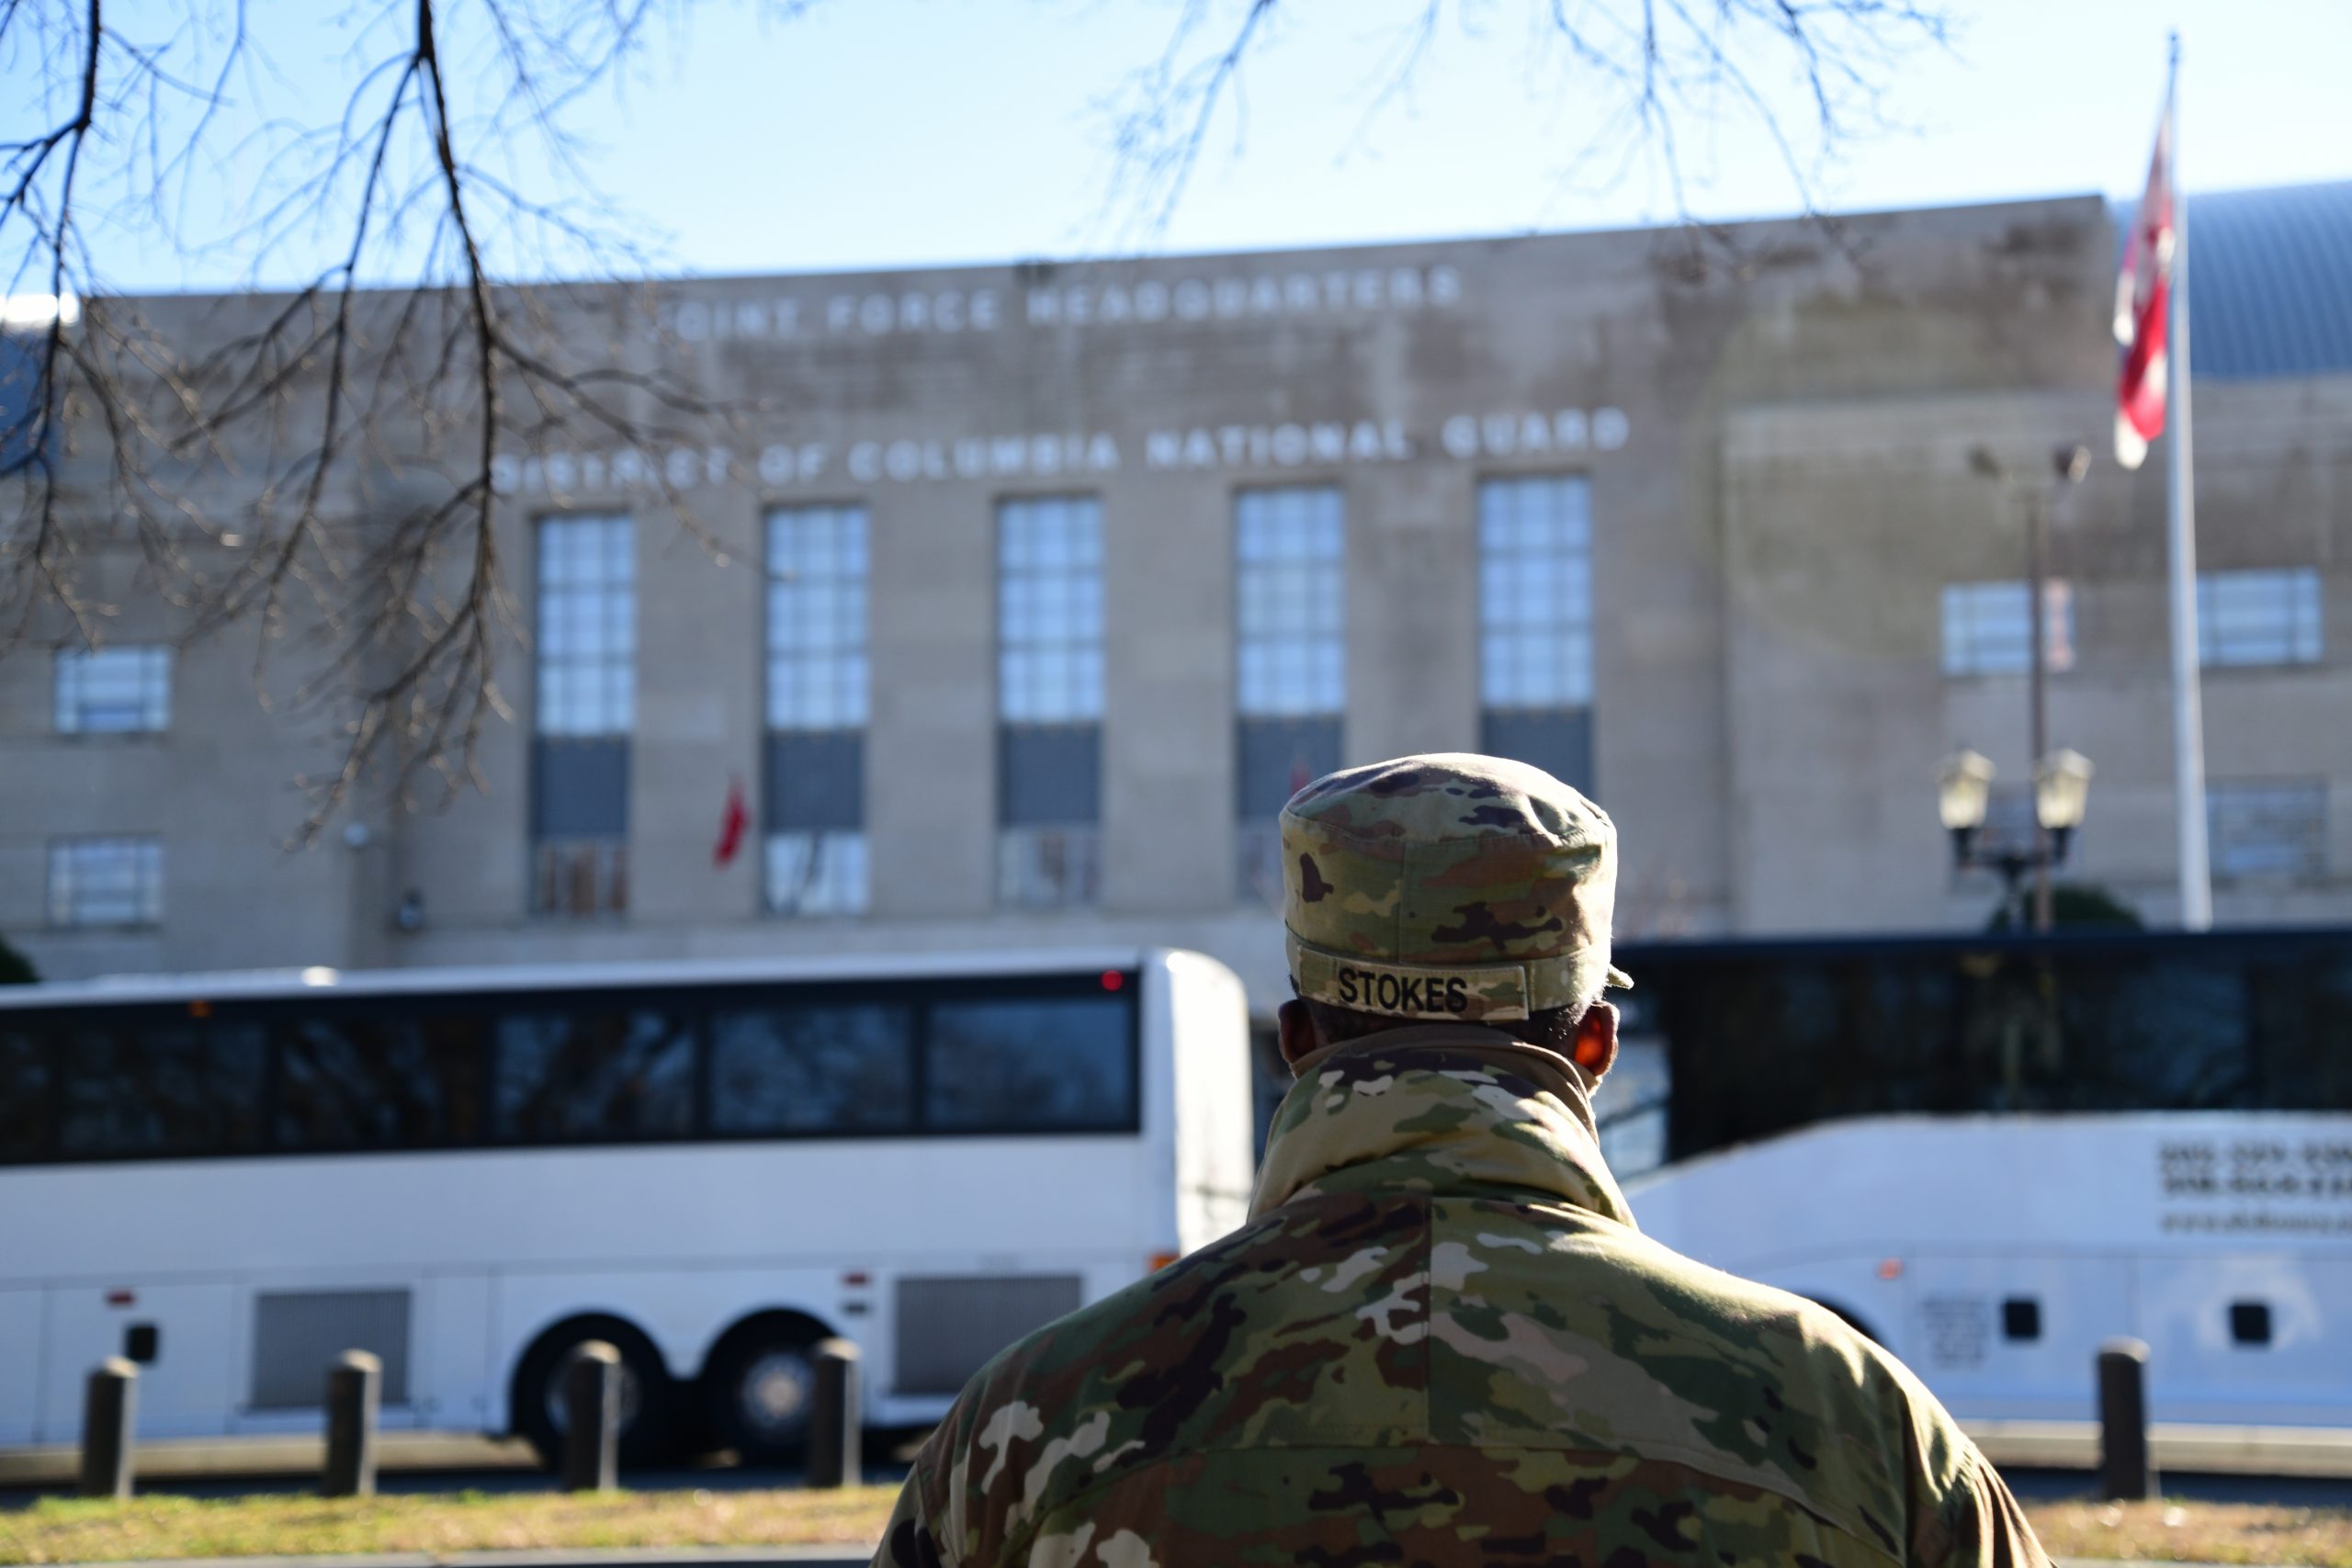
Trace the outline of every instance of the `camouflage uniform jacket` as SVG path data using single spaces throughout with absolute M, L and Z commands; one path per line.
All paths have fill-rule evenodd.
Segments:
M 2047 1562 L 2005 1485 L 1928 1392 L 1896 1361 L 1820 1307 L 1698 1265 L 1642 1237 L 1598 1152 L 1583 1083 L 1565 1058 L 1475 1025 L 1404 1027 L 1315 1054 L 1278 1111 L 1249 1224 L 1238 1231 L 1013 1346 L 977 1375 L 920 1455 L 875 1561 L 896 1568 L 1181 1564 L 2040 1564 Z

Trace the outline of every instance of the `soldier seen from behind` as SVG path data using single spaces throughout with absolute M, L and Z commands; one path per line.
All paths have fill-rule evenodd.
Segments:
M 1281 815 L 1293 1000 L 1281 1010 L 1281 1044 L 1297 1080 L 1277 1112 L 1248 1224 L 1140 1282 L 1031 1335 L 978 1372 L 920 1455 L 876 1560 L 893 1568 L 1193 1564 L 2041 1564 L 2047 1561 L 2005 1484 L 1928 1391 L 1890 1355 L 1815 1303 L 1705 1268 L 1645 1239 L 1599 1153 L 1589 1097 L 1617 1052 L 1610 946 L 1617 851 L 1611 819 L 1576 791 L 1532 766 L 1477 755 L 1427 755 L 1344 771 L 1306 786 Z

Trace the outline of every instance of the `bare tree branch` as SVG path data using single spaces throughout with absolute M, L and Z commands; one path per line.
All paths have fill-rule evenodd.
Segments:
M 332 736 L 336 764 L 306 784 L 305 840 L 366 790 L 406 804 L 471 781 L 484 728 L 504 713 L 497 671 L 523 637 L 500 545 L 499 463 L 596 440 L 629 449 L 706 444 L 740 415 L 659 370 L 650 299 L 624 286 L 655 269 L 639 224 L 599 186 L 575 120 L 627 77 L 650 39 L 678 33 L 700 0 L 348 0 L 334 104 L 304 110 L 306 82 L 268 57 L 242 0 L 0 0 L 0 61 L 18 101 L 0 107 L 0 652 L 103 642 L 119 625 L 183 640 L 253 628 L 257 694 Z M 1251 67 L 1309 28 L 1372 28 L 1389 42 L 1363 99 L 1359 139 L 1412 101 L 1412 87 L 1453 37 L 1482 38 L 1498 6 L 1522 7 L 1533 88 L 1583 117 L 1563 157 L 1565 181 L 1654 170 L 1697 235 L 1694 131 L 1719 126 L 1766 138 L 1810 212 L 1820 172 L 1859 137 L 1885 129 L 1884 95 L 1909 50 L 1945 39 L 1934 0 L 1373 0 L 1309 15 L 1286 0 L 1184 0 L 1164 47 L 1112 103 L 1116 201 L 1138 241 L 1158 239 L 1200 173 L 1213 137 L 1246 141 Z M 232 259 L 279 291 L 223 298 L 130 299 L 109 288 L 99 254 L 127 235 L 216 274 Z M 190 206 L 231 179 L 250 202 L 226 220 Z M 682 527 L 695 529 L 658 462 L 648 468 Z M 292 255 L 332 259 L 291 278 L 265 272 Z M 766 17 L 789 23 L 814 0 L 764 0 Z
M 626 446 L 698 442 L 735 413 L 632 359 L 628 346 L 579 332 L 625 293 L 616 285 L 506 287 L 501 276 L 548 274 L 553 254 L 611 279 L 644 275 L 650 261 L 620 211 L 599 197 L 564 115 L 616 76 L 658 22 L 682 21 L 688 0 L 483 0 L 471 66 L 458 71 L 448 19 L 431 0 L 372 0 L 353 9 L 361 57 L 339 115 L 319 126 L 273 117 L 216 153 L 232 82 L 260 78 L 243 0 L 193 6 L 160 41 L 132 39 L 97 0 L 5 0 L 0 51 L 30 62 L 59 114 L 48 128 L 0 146 L 0 244 L 43 282 L 47 312 L 19 411 L 0 397 L 0 504 L 15 491 L 16 520 L 0 520 L 0 648 L 103 641 L 115 610 L 103 585 L 108 562 L 130 552 L 175 615 L 168 635 L 187 641 L 248 624 L 260 632 L 254 680 L 261 700 L 317 721 L 340 737 L 340 765 L 311 780 L 301 838 L 313 838 L 371 774 L 403 803 L 424 779 L 469 780 L 483 727 L 504 711 L 495 682 L 500 653 L 521 638 L 500 552 L 494 457 L 541 451 L 588 432 Z M 85 146 L 108 135 L 148 223 L 176 237 L 169 196 L 204 159 L 262 156 L 254 218 L 194 249 L 260 258 L 292 251 L 322 223 L 347 226 L 334 262 L 285 294 L 172 310 L 168 331 L 108 292 L 84 241 L 78 178 Z
M 1561 158 L 1561 186 L 1571 193 L 1612 188 L 1650 163 L 1678 219 L 1696 232 L 1725 241 L 1724 230 L 1702 221 L 1686 144 L 1698 127 L 1724 128 L 1760 135 L 1773 148 L 1803 213 L 1826 224 L 1818 198 L 1820 176 L 1862 138 L 1895 129 L 1883 108 L 1888 86 L 1912 50 L 1949 42 L 1950 19 L 1933 0 L 1527 0 L 1529 92 L 1578 110 L 1580 130 Z M 1186 0 L 1159 61 L 1135 74 L 1111 104 L 1114 217 L 1127 235 L 1158 238 L 1182 197 L 1212 136 L 1230 121 L 1238 150 L 1246 69 L 1279 45 L 1282 22 L 1298 11 L 1284 0 Z M 1444 35 L 1450 0 L 1375 0 L 1349 9 L 1350 20 L 1385 34 L 1391 42 L 1374 79 L 1363 85 L 1357 142 L 1405 100 Z M 1453 29 L 1476 40 L 1493 5 L 1452 0 Z

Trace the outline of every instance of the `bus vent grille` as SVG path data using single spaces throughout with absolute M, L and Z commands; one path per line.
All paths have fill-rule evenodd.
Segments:
M 380 1399 L 386 1407 L 406 1404 L 411 1297 L 408 1290 L 259 1292 L 254 1299 L 254 1325 L 249 1410 L 315 1409 L 322 1406 L 329 1365 L 345 1350 L 367 1350 L 381 1360 Z
M 955 1394 L 990 1357 L 1024 1335 L 1080 1305 L 1082 1281 L 1077 1274 L 1019 1276 L 903 1277 L 896 1286 L 895 1392 L 904 1395 Z

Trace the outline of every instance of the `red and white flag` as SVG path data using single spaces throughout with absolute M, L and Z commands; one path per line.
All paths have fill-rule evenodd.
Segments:
M 2115 439 L 2117 461 L 2127 469 L 2140 467 L 2151 441 L 2165 429 L 2166 414 L 2168 304 L 2174 268 L 2176 236 L 2171 163 L 2173 130 L 2169 102 L 2160 126 L 2144 190 L 2122 258 L 2118 284 L 2114 328 L 2122 350 L 2118 381 Z

